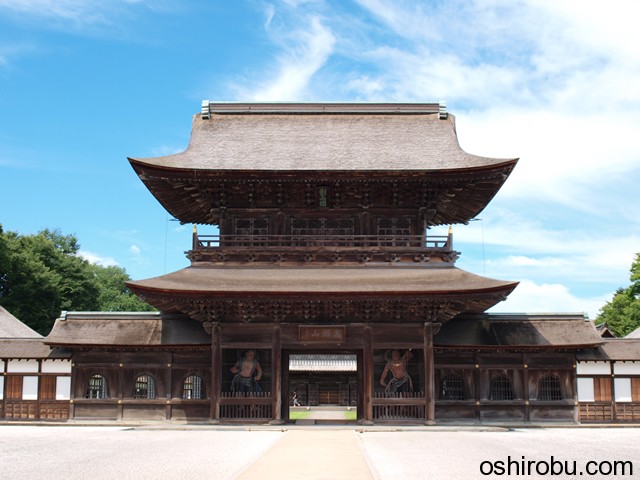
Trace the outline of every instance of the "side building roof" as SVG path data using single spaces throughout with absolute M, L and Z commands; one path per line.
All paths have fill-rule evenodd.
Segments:
M 596 347 L 601 345 L 604 341 L 597 332 L 592 323 L 585 318 L 584 314 L 530 314 L 486 313 L 484 314 L 462 315 L 453 319 L 443 326 L 439 333 L 434 338 L 434 345 L 438 347 L 451 347 L 474 348 L 519 347 L 523 348 L 538 347 L 562 347 L 569 348 Z
M 78 346 L 111 347 L 133 346 L 140 347 L 211 345 L 211 338 L 203 329 L 201 324 L 184 316 L 176 315 L 167 315 L 156 312 L 63 312 L 62 316 L 57 319 L 51 332 L 44 340 L 45 344 L 72 347 Z

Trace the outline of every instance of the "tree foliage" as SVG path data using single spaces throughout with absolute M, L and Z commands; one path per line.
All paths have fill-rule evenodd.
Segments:
M 639 327 L 640 327 L 640 253 L 635 255 L 635 258 L 630 269 L 630 275 L 631 285 L 625 288 L 619 288 L 616 292 L 611 301 L 606 303 L 602 308 L 596 320 L 596 324 L 606 323 L 611 331 L 612 331 L 619 337 L 623 337 Z
M 22 321 L 41 334 L 48 334 L 57 316 L 63 311 L 146 311 L 154 309 L 133 295 L 123 284 L 130 279 L 125 270 L 119 267 L 105 267 L 92 264 L 78 255 L 79 243 L 75 235 L 63 235 L 60 231 L 46 229 L 34 235 L 20 235 L 14 232 L 4 232 L 0 224 L 0 304 Z

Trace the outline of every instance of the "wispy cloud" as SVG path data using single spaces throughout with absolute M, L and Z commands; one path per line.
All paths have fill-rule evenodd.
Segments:
M 326 62 L 333 50 L 335 38 L 330 29 L 325 26 L 319 17 L 313 15 L 306 19 L 304 27 L 288 33 L 280 41 L 284 42 L 287 46 L 277 58 L 275 62 L 274 72 L 269 80 L 250 89 L 239 92 L 244 99 L 248 97 L 255 101 L 285 101 L 298 100 L 305 97 L 307 87 L 312 77 Z

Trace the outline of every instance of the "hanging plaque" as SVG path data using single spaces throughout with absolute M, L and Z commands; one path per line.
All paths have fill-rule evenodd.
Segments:
M 299 326 L 299 341 L 308 343 L 313 342 L 345 343 L 346 339 L 346 326 Z

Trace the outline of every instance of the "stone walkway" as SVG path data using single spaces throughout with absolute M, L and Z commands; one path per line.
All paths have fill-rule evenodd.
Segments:
M 357 432 L 353 430 L 289 430 L 261 457 L 238 477 L 238 480 L 276 480 L 299 479 L 310 480 L 373 480 L 372 476 L 360 446 Z

